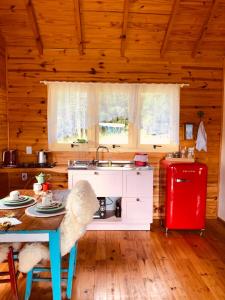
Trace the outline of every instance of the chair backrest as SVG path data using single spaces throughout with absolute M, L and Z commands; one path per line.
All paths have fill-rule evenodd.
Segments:
M 89 182 L 85 180 L 79 180 L 75 185 L 67 197 L 66 211 L 66 215 L 68 214 L 72 214 L 76 219 L 78 223 L 86 225 L 92 221 L 93 215 L 99 208 L 99 202 L 97 199 L 96 195 Z
M 66 209 L 66 213 L 64 218 L 60 226 L 61 236 L 61 252 L 62 256 L 70 252 L 71 249 L 74 245 L 77 240 L 84 234 L 86 230 L 86 226 L 92 221 L 94 213 L 99 209 L 99 202 L 89 182 L 84 180 L 79 180 L 75 185 L 73 189 L 72 189 L 67 197 Z
M 88 181 L 82 180 L 76 183 L 74 187 L 67 196 L 66 209 L 66 213 L 60 226 L 61 240 L 61 255 L 63 256 L 70 252 L 73 247 L 78 239 L 84 234 L 86 230 L 86 226 L 92 221 L 93 215 L 99 208 L 99 203 L 93 190 L 91 186 Z M 25 246 L 20 252 L 19 257 L 19 269 L 23 272 L 27 272 L 33 268 L 37 263 L 43 259 L 48 259 L 49 253 L 48 248 L 43 245 L 39 243 L 34 243 Z M 31 254 L 35 254 L 30 257 L 28 256 Z

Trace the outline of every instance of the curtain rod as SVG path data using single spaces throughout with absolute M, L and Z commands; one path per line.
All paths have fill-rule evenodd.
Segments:
M 177 83 L 148 83 L 151 84 L 176 84 L 180 86 L 182 88 L 186 86 L 187 86 L 187 87 L 191 85 L 187 83 L 179 83 L 181 84 Z M 74 82 L 66 81 L 40 81 L 41 84 L 43 84 L 47 85 L 49 83 L 53 83 L 57 82 L 61 83 L 65 82 L 66 83 L 72 83 Z M 95 82 L 98 83 L 113 83 L 111 82 Z M 79 82 L 82 83 L 96 83 L 94 82 Z M 136 83 L 139 84 L 147 84 L 145 83 Z M 112 82 L 115 83 L 117 82 Z M 119 83 L 122 84 L 124 83 Z

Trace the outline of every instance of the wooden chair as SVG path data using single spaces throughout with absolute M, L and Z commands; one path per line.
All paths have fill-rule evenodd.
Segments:
M 61 282 L 65 282 L 66 280 L 67 284 L 66 295 L 68 299 L 71 299 L 72 293 L 72 286 L 73 278 L 75 275 L 76 268 L 77 250 L 77 244 L 74 245 L 69 254 L 68 268 L 62 268 L 61 270 L 61 274 L 63 273 L 67 273 L 67 277 L 63 277 L 61 278 Z M 27 273 L 26 287 L 25 296 L 25 300 L 28 300 L 31 294 L 32 282 L 38 282 L 42 281 L 47 282 L 51 282 L 52 278 L 43 278 L 39 277 L 39 273 L 42 272 L 50 272 L 50 268 L 36 267 L 35 267 Z
M 69 257 L 68 268 L 65 269 L 61 268 L 61 273 L 67 273 L 67 277 L 65 278 L 62 277 L 62 282 L 66 280 L 67 282 L 67 286 L 66 295 L 68 299 L 71 299 L 72 291 L 72 287 L 73 279 L 75 271 L 77 254 L 77 242 L 78 240 L 86 230 L 86 225 L 90 222 L 92 218 L 94 213 L 99 209 L 99 203 L 93 190 L 89 182 L 84 180 L 79 180 L 75 185 L 68 195 L 67 200 L 66 212 L 64 218 L 64 222 L 62 222 L 62 228 L 66 229 L 65 226 L 69 226 L 69 230 L 62 230 L 62 234 L 61 253 L 64 255 L 68 253 Z M 34 281 L 50 281 L 54 282 L 55 273 L 60 269 L 54 269 L 54 265 L 59 266 L 53 262 L 57 259 L 56 258 L 53 253 L 50 253 L 50 260 L 53 266 L 51 269 L 52 278 L 41 278 L 38 276 L 40 272 L 49 272 L 50 268 L 34 267 L 27 274 L 26 290 L 25 295 L 25 300 L 29 299 L 31 293 L 32 283 Z M 53 287 L 53 295 L 58 295 L 60 298 L 59 292 L 55 284 Z M 74 200 L 76 203 L 80 203 L 79 209 L 78 211 L 77 206 L 73 206 Z M 56 276 L 57 281 L 59 276 Z
M 10 282 L 11 284 L 11 290 L 13 295 L 13 299 L 18 300 L 19 300 L 18 294 L 17 283 L 17 278 L 19 273 L 15 268 L 14 259 L 18 257 L 13 252 L 13 248 L 11 247 L 10 246 L 9 251 L 7 256 L 8 270 L 9 271 L 1 272 L 0 271 L 0 276 L 5 276 L 9 275 L 9 278 L 0 279 L 0 283 L 6 283 Z

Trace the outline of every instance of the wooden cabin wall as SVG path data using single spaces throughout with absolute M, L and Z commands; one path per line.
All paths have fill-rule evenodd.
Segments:
M 149 55 L 148 50 L 126 51 L 126 57 L 120 57 L 119 51 L 111 49 L 103 51 L 91 49 L 81 57 L 76 49 L 44 50 L 44 55 L 40 56 L 35 48 L 9 47 L 8 60 L 8 86 L 9 98 L 8 102 L 9 112 L 9 141 L 10 147 L 18 148 L 21 161 L 36 161 L 36 154 L 30 155 L 25 155 L 25 146 L 32 146 L 34 152 L 48 147 L 47 138 L 47 87 L 39 82 L 43 80 L 114 82 L 181 83 L 186 82 L 190 85 L 181 89 L 180 116 L 180 140 L 181 146 L 194 146 L 194 141 L 185 141 L 183 137 L 183 127 L 186 122 L 195 124 L 195 132 L 200 121 L 197 112 L 204 111 L 204 121 L 208 137 L 208 152 L 196 152 L 196 160 L 207 163 L 208 169 L 207 217 L 214 219 L 217 215 L 218 179 L 221 123 L 222 87 L 222 65 L 219 61 L 211 57 L 191 59 L 189 55 L 185 56 L 185 52 L 181 57 L 177 52 L 167 54 L 166 58 L 162 59 L 153 53 Z M 154 167 L 154 217 L 157 218 L 159 211 L 159 201 L 158 197 L 159 191 L 159 161 L 164 153 L 149 153 L 150 161 Z M 52 160 L 60 163 L 66 163 L 69 158 L 74 159 L 84 157 L 92 159 L 96 153 L 62 152 L 56 152 L 52 154 Z M 119 158 L 124 159 L 133 158 L 134 153 L 114 153 L 112 158 Z M 66 176 L 62 176 L 58 185 L 66 188 L 67 180 Z
M 5 44 L 3 39 L 0 34 L 0 155 L 2 155 L 2 149 L 6 148 L 7 146 L 7 100 L 6 79 L 6 51 Z
M 8 143 L 7 126 L 7 97 L 6 70 L 6 49 L 5 42 L 3 38 L 0 33 L 0 161 L 1 163 L 2 154 L 2 150 L 6 148 L 7 148 Z M 1 189 L 0 190 L 0 197 L 4 195 L 6 195 L 5 194 L 7 190 L 7 174 L 0 174 Z
M 225 184 L 224 186 L 225 178 L 225 60 L 224 58 L 223 67 L 223 84 L 224 88 L 223 97 L 223 104 L 222 123 L 222 127 L 221 132 L 222 130 L 221 137 L 221 149 L 220 158 L 221 156 L 220 165 L 220 174 L 219 179 L 220 177 L 219 188 L 218 207 L 218 218 L 219 218 L 225 222 Z

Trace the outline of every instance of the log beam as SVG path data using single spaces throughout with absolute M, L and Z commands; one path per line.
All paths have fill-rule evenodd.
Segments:
M 82 55 L 84 54 L 83 40 L 82 29 L 81 18 L 80 1 L 78 0 L 73 0 L 74 4 L 74 12 L 75 18 L 76 30 L 78 45 L 79 54 Z
M 192 54 L 193 59 L 196 55 L 206 34 L 209 24 L 214 14 L 216 8 L 219 1 L 220 0 L 212 0 L 211 6 L 210 7 L 206 18 L 199 35 L 198 39 L 195 44 L 192 53 Z
M 122 29 L 121 36 L 121 50 L 120 48 L 121 56 L 124 57 L 125 55 L 126 42 L 127 36 L 128 21 L 129 5 L 129 0 L 124 0 L 124 4 L 123 17 Z
M 35 40 L 38 51 L 40 55 L 43 55 L 43 43 L 40 34 L 39 27 L 38 25 L 36 16 L 34 8 L 32 1 L 33 0 L 28 0 L 24 3 L 26 3 L 26 7 L 29 19 L 31 25 Z
M 171 31 L 173 27 L 174 21 L 179 8 L 180 0 L 174 0 L 172 11 L 170 16 L 169 20 L 164 37 L 160 51 L 161 58 L 162 57 L 163 57 L 166 51 L 170 35 Z

